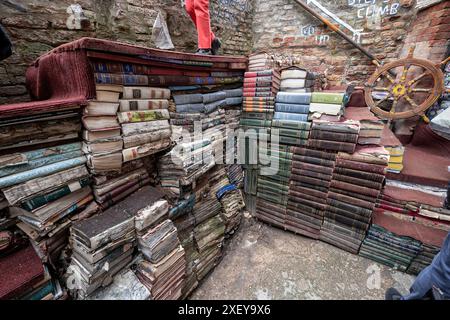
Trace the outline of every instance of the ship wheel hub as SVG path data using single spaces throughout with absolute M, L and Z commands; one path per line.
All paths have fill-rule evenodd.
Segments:
M 399 97 L 403 96 L 406 92 L 406 88 L 405 85 L 401 84 L 398 84 L 394 86 L 392 92 L 395 95 L 393 96 Z

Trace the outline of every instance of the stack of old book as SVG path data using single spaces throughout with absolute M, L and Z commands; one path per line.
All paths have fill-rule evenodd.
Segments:
M 387 230 L 380 226 L 373 224 L 370 228 L 363 243 L 359 255 L 389 266 L 397 270 L 406 271 L 415 257 L 421 252 L 421 242 L 409 237 L 400 236 Z
M 357 144 L 364 145 L 381 145 L 381 139 L 383 131 L 385 124 L 373 114 L 370 111 L 366 106 L 360 107 L 345 107 L 345 119 L 350 120 L 359 121 L 360 125 L 360 130 Z
M 150 298 L 154 300 L 175 300 L 180 298 L 182 294 L 181 290 L 184 284 L 185 268 L 186 270 L 185 252 L 179 241 L 176 228 L 171 220 L 165 220 L 162 222 L 152 226 L 152 220 L 140 227 L 137 234 L 138 246 L 145 259 L 138 263 L 136 272 L 138 277 L 141 281 L 149 290 L 151 294 Z M 162 201 L 147 210 L 151 217 L 151 211 L 156 215 L 167 214 L 168 210 L 167 202 Z M 151 219 L 154 221 L 159 219 Z
M 389 165 L 388 168 L 388 172 L 395 173 L 400 173 L 403 169 L 403 160 L 405 148 L 389 127 L 386 125 L 382 131 L 382 135 L 381 144 L 389 151 L 390 155 Z
M 265 71 L 263 70 L 271 69 L 275 67 L 275 62 L 273 58 L 268 53 L 264 52 L 258 52 L 249 55 L 249 61 L 248 70 L 252 72 Z
M 327 197 L 335 164 L 336 152 L 321 150 L 317 150 L 305 147 L 296 147 L 291 149 L 293 150 L 293 158 L 291 178 L 289 188 L 289 198 L 287 208 L 287 223 L 286 228 L 296 233 L 310 237 L 317 240 L 319 237 L 325 211 L 327 207 Z
M 239 164 L 234 164 L 226 166 L 227 176 L 230 182 L 240 189 L 244 188 L 243 187 L 244 181 L 244 174 L 242 166 Z
M 309 110 L 310 114 L 310 119 L 326 120 L 331 121 L 340 121 L 341 116 L 344 114 L 344 106 L 346 94 L 341 92 L 313 92 L 311 95 L 311 101 Z
M 199 285 L 195 271 L 195 262 L 198 257 L 198 252 L 195 246 L 193 233 L 195 225 L 195 218 L 193 214 L 193 210 L 196 198 L 195 194 L 191 194 L 186 200 L 179 201 L 175 206 L 170 209 L 169 213 L 169 217 L 174 223 L 177 229 L 180 242 L 185 252 L 186 270 L 184 285 L 181 291 L 183 300 Z
M 120 203 L 99 214 L 79 222 L 74 223 L 71 229 L 70 242 L 73 253 L 71 259 L 71 263 L 65 275 L 66 285 L 73 297 L 82 299 L 91 294 L 97 289 L 110 284 L 114 275 L 124 268 L 131 262 L 135 244 L 135 229 L 134 212 L 135 207 L 141 205 L 129 197 L 127 200 Z
M 257 190 L 256 209 L 255 216 L 261 220 L 269 223 L 275 226 L 284 227 L 286 216 L 286 208 L 288 200 L 289 181 L 291 172 L 292 158 L 292 154 L 291 147 L 284 145 L 277 145 L 271 144 L 265 149 L 260 149 L 260 156 L 265 155 L 262 159 L 263 163 L 269 163 L 268 167 L 262 168 L 257 178 Z
M 222 247 L 225 234 L 225 223 L 222 217 L 222 209 L 221 204 L 215 195 L 218 191 L 229 183 L 225 171 L 224 167 L 215 166 L 204 175 L 198 183 L 195 189 L 196 199 L 196 203 L 193 210 L 193 214 L 195 219 L 195 227 L 193 233 L 195 245 L 198 252 L 198 257 L 195 261 L 195 271 L 198 281 L 202 280 L 219 262 L 222 255 Z
M 286 92 L 297 93 L 312 92 L 314 89 L 314 75 L 306 70 L 295 66 L 293 66 L 282 69 L 281 76 L 281 91 Z
M 360 128 L 359 122 L 349 120 L 344 122 L 334 122 L 318 120 L 313 122 L 312 128 L 309 137 L 307 144 L 308 147 L 323 150 L 353 153 L 355 150 L 358 139 Z
M 117 114 L 119 107 L 119 98 L 123 90 L 123 86 L 109 85 L 96 85 L 96 100 L 90 101 L 83 111 L 83 123 L 84 127 L 83 134 L 83 150 L 88 158 L 88 165 L 92 173 L 96 174 L 100 174 L 108 172 L 120 171 L 123 162 L 122 158 L 123 140 L 122 141 L 120 126 L 118 121 Z
M 253 215 L 256 214 L 256 201 L 257 189 L 258 173 L 258 169 L 247 166 L 244 171 L 244 200 L 246 205 L 246 209 Z
M 350 154 L 342 152 L 338 153 L 332 179 L 330 183 L 330 187 L 327 198 L 327 205 L 325 213 L 324 223 L 321 230 L 320 239 L 350 252 L 354 253 L 358 252 L 362 241 L 371 222 L 371 218 L 377 199 L 380 194 L 385 177 L 388 160 L 388 152 L 382 147 L 359 147 L 354 154 Z
M 440 247 L 423 243 L 421 247 L 421 249 L 417 256 L 412 260 L 407 270 L 407 273 L 415 275 L 418 275 L 420 272 L 431 264 L 435 256 L 439 253 L 440 249 Z
M 299 146 L 307 145 L 306 144 L 309 134 L 309 130 L 310 124 L 307 123 L 308 119 L 309 105 L 311 97 L 311 93 L 301 93 L 279 92 L 276 97 L 275 112 L 274 118 L 272 122 L 272 135 L 278 133 L 280 144 Z
M 183 194 L 190 191 L 193 183 L 206 172 L 215 165 L 215 159 L 213 155 L 213 149 L 210 139 L 204 139 L 185 143 L 179 143 L 168 153 L 160 158 L 158 162 L 158 168 L 161 186 L 176 197 L 181 198 Z
M 66 245 L 68 237 L 68 230 L 73 219 L 92 202 L 93 198 L 88 171 L 86 167 L 86 158 L 82 150 L 81 142 L 75 142 L 21 152 L 17 151 L 0 157 L 1 166 L 0 171 L 0 188 L 9 207 L 9 217 L 16 217 L 20 221 L 17 225 L 29 238 L 43 261 L 50 263 L 54 266 L 62 249 Z
M 170 117 L 168 111 L 170 95 L 170 90 L 161 88 L 141 87 L 124 87 L 123 97 L 120 101 L 120 109 L 117 117 L 122 128 L 124 148 L 122 152 L 124 163 L 147 156 L 152 155 L 170 147 L 171 143 L 171 131 L 168 121 Z
M 93 185 L 95 200 L 104 209 L 109 207 L 125 198 L 143 186 L 148 185 L 151 181 L 148 171 L 141 159 L 138 159 L 124 164 L 120 172 L 116 172 L 104 173 L 100 175 L 95 175 L 93 178 Z
M 220 188 L 216 193 L 217 198 L 219 199 L 222 206 L 223 212 L 222 217 L 225 223 L 226 228 L 224 232 L 228 235 L 233 233 L 239 226 L 241 221 L 242 215 L 242 211 L 245 206 L 241 191 L 233 184 Z

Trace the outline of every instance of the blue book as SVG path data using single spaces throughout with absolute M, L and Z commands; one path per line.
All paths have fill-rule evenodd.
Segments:
M 281 112 L 275 112 L 274 119 L 275 120 L 291 120 L 304 122 L 308 121 L 308 115 L 306 114 L 285 113 Z
M 197 104 L 189 104 L 177 105 L 176 107 L 176 111 L 179 113 L 197 113 L 204 112 L 205 108 L 204 104 L 203 103 L 199 103 Z
M 201 103 L 203 102 L 203 98 L 202 94 L 184 94 L 182 95 L 173 95 L 173 98 L 176 105 L 195 104 Z
M 276 112 L 293 113 L 304 114 L 308 114 L 310 109 L 309 105 L 297 104 L 276 103 L 275 106 L 275 110 Z
M 278 92 L 276 99 L 276 102 L 280 103 L 301 104 L 306 105 L 310 104 L 311 100 L 311 93 L 298 93 L 282 92 Z

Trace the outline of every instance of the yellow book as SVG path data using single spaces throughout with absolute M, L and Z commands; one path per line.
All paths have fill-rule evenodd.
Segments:
M 403 164 L 393 163 L 389 163 L 388 165 L 388 169 L 392 170 L 399 171 L 403 170 Z

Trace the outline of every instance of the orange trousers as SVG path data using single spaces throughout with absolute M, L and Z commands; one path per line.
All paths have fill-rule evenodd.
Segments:
M 198 49 L 210 49 L 212 40 L 214 40 L 215 36 L 211 30 L 210 21 L 209 4 L 209 0 L 185 0 L 186 11 L 190 16 L 194 23 L 196 27 L 198 35 Z

